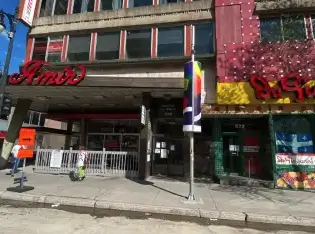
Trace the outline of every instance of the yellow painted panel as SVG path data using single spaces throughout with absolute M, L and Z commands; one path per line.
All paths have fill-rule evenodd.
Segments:
M 265 101 L 260 99 L 256 99 L 254 90 L 251 86 L 249 82 L 220 83 L 218 81 L 217 86 L 217 103 L 220 104 L 299 104 L 295 101 L 296 99 L 295 92 L 287 92 L 283 93 L 283 98 L 279 99 L 270 99 Z M 305 104 L 315 104 L 315 99 L 305 99 L 305 102 L 299 102 Z M 315 86 L 315 81 L 313 80 L 307 83 L 308 86 Z M 269 82 L 270 86 L 274 86 L 276 82 Z

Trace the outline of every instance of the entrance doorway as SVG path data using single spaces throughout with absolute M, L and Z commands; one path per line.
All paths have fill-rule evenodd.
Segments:
M 183 139 L 182 124 L 182 119 L 158 119 L 155 125 L 156 132 L 153 135 L 153 146 L 152 175 L 170 176 L 173 177 L 180 176 L 184 176 L 184 166 L 183 147 L 182 143 Z
M 271 180 L 272 178 L 272 157 L 269 146 L 270 142 L 269 131 L 265 131 L 268 129 L 268 122 L 267 118 L 255 119 L 246 119 L 233 119 L 225 122 L 222 127 L 223 133 L 223 163 L 225 174 L 241 176 L 252 178 Z

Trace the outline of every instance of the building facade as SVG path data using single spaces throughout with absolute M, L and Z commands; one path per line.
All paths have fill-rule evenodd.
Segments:
M 47 118 L 64 121 L 68 124 L 65 145 L 67 149 L 73 137 L 90 150 L 134 151 L 139 153 L 139 176 L 144 179 L 151 175 L 177 176 L 184 177 L 189 173 L 189 141 L 182 131 L 182 117 L 183 73 L 184 63 L 190 60 L 192 36 L 191 25 L 195 26 L 195 58 L 202 63 L 203 75 L 203 92 L 202 134 L 196 134 L 195 171 L 196 176 L 222 178 L 228 176 L 248 177 L 275 182 L 277 187 L 313 187 L 313 140 L 312 129 L 314 109 L 312 71 L 314 64 L 313 49 L 314 45 L 312 1 L 292 3 L 245 0 L 236 1 L 228 0 L 171 1 L 155 0 L 44 0 L 36 2 L 33 21 L 28 34 L 25 62 L 20 71 L 24 76 L 14 75 L 8 91 L 17 105 L 21 102 L 28 103 L 30 109 L 48 113 Z M 84 72 L 85 77 L 75 85 L 66 81 L 49 79 L 66 73 L 70 78 L 74 71 L 80 78 Z M 80 133 L 72 133 L 72 124 L 80 125 Z M 21 9 L 28 0 L 21 0 Z M 44 65 L 36 60 L 47 61 Z M 39 79 L 33 78 L 40 73 Z

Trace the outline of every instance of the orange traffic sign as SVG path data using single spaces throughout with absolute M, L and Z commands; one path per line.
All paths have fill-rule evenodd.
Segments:
M 19 135 L 19 137 L 18 144 L 21 145 L 27 146 L 28 148 L 30 147 L 34 147 L 35 145 L 35 139 L 36 131 L 35 129 L 25 128 L 21 128 Z
M 33 158 L 34 152 L 34 150 L 32 149 L 20 149 L 18 152 L 17 158 Z

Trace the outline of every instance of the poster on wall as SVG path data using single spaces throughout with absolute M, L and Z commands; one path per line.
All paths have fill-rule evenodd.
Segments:
M 276 156 L 276 164 L 279 165 L 293 165 L 310 166 L 314 166 L 315 164 L 315 154 L 289 154 L 277 153 Z

